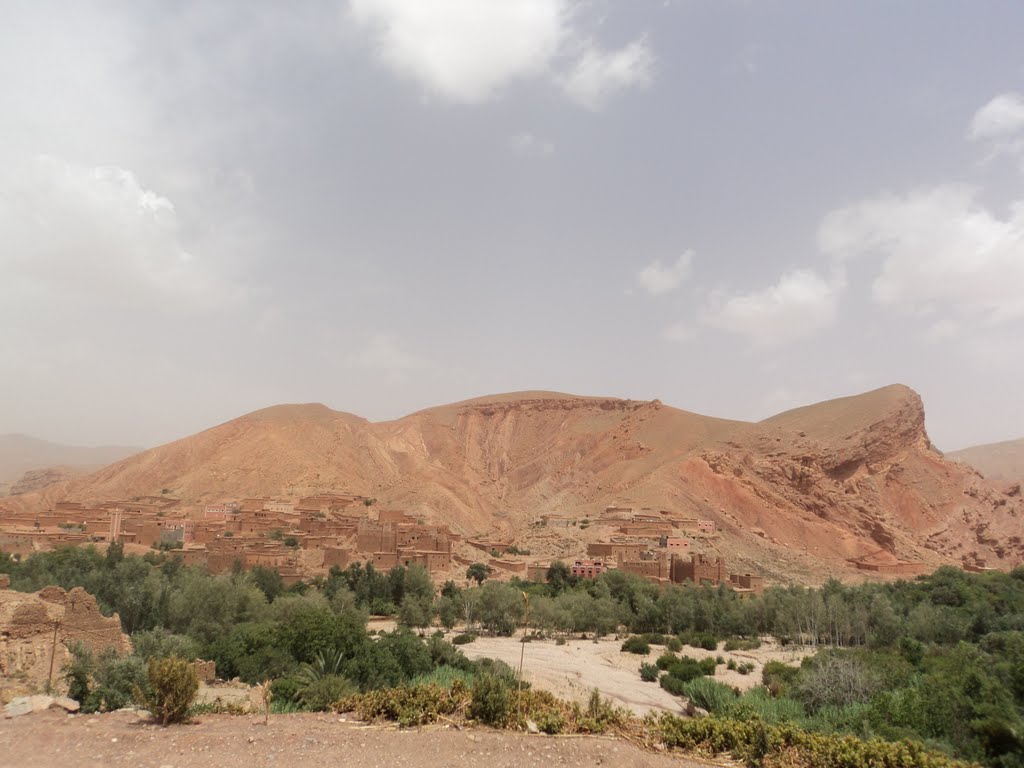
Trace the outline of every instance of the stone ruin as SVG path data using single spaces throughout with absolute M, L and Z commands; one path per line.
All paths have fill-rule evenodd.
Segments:
M 109 618 L 102 615 L 94 597 L 80 587 L 67 592 L 60 587 L 48 587 L 35 593 L 23 593 L 4 589 L 0 591 L 0 685 L 5 697 L 43 690 L 49 677 L 52 665 L 54 688 L 59 691 L 67 690 L 61 670 L 71 657 L 70 647 L 78 641 L 97 655 L 110 647 L 119 653 L 131 653 L 131 640 L 122 632 L 119 617 L 115 614 Z

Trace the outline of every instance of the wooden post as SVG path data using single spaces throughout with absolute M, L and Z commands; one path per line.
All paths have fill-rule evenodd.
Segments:
M 47 693 L 52 692 L 52 680 L 53 674 L 58 631 L 60 623 L 59 618 L 54 621 L 54 630 L 51 650 L 51 654 L 47 687 Z
M 520 718 L 522 718 L 522 705 L 523 700 L 522 693 L 523 669 L 526 641 L 528 632 L 529 610 L 529 596 L 525 591 L 521 593 L 523 597 L 525 605 L 524 628 L 524 633 L 521 642 L 521 656 L 519 668 L 518 683 L 518 706 Z

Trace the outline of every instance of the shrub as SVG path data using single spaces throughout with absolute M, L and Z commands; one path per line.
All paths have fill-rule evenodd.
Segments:
M 779 661 L 767 661 L 762 670 L 762 681 L 772 697 L 778 697 L 786 695 L 799 674 L 800 670 L 796 668 Z
M 450 641 L 454 645 L 462 645 L 474 642 L 477 638 L 476 634 L 468 633 L 462 633 L 456 636 Z
M 453 715 L 465 709 L 469 701 L 469 693 L 465 685 L 457 681 L 448 689 L 435 685 L 420 685 L 376 690 L 354 695 L 336 702 L 335 707 L 338 712 L 354 711 L 361 720 L 368 722 L 384 719 L 398 722 L 401 727 L 411 727 L 435 722 L 440 717 Z
M 293 703 L 303 686 L 302 682 L 290 677 L 282 677 L 274 680 L 271 685 L 272 701 L 276 703 L 281 702 Z
M 648 682 L 653 682 L 657 681 L 659 673 L 659 667 L 655 665 L 645 663 L 640 665 L 640 676 L 643 681 Z
M 714 676 L 716 670 L 717 664 L 716 660 L 711 657 L 706 657 L 698 662 L 700 666 L 702 673 L 707 676 Z
M 759 648 L 761 645 L 760 639 L 756 637 L 751 638 L 731 637 L 725 641 L 724 650 L 728 652 L 737 651 L 747 651 Z
M 656 661 L 656 665 L 659 669 L 663 670 L 667 669 L 670 665 L 679 660 L 679 657 L 671 653 L 666 652 L 660 655 Z
M 672 676 L 684 682 L 703 676 L 705 674 L 705 670 L 701 663 L 691 657 L 684 656 L 673 663 L 667 668 L 667 673 Z
M 627 639 L 621 646 L 621 651 L 642 655 L 646 655 L 650 653 L 650 645 L 646 639 L 642 636 L 634 636 Z
M 751 662 L 744 662 L 737 665 L 737 671 L 742 675 L 747 675 L 755 669 L 755 664 Z
M 480 674 L 474 681 L 471 691 L 471 698 L 469 708 L 469 717 L 491 726 L 499 726 L 505 724 L 508 718 L 511 707 L 511 701 L 510 688 L 507 681 L 495 675 L 487 674 Z
M 357 692 L 357 686 L 350 680 L 344 676 L 331 674 L 320 678 L 303 687 L 298 693 L 296 699 L 304 708 L 313 711 L 328 711 L 340 700 L 348 697 Z
M 555 643 L 558 646 L 562 646 L 566 644 L 566 639 L 563 637 L 557 637 Z
M 729 658 L 727 665 L 727 669 L 731 671 L 737 671 L 737 664 L 734 658 Z
M 726 685 L 706 677 L 700 677 L 684 684 L 682 688 L 683 693 L 695 706 L 700 707 L 712 713 L 719 713 L 725 711 L 737 698 L 733 689 Z
M 640 636 L 651 645 L 667 645 L 668 638 L 664 635 L 659 633 L 646 633 Z
M 136 697 L 141 706 L 148 710 L 161 726 L 184 721 L 198 691 L 198 679 L 192 664 L 175 656 L 163 658 L 152 658 L 148 665 L 148 690 L 136 687 Z
M 813 766 L 817 768 L 866 768 L 870 766 L 884 766 L 888 768 L 967 768 L 968 764 L 953 760 L 941 754 L 928 751 L 921 742 L 907 741 L 893 743 L 875 739 L 863 740 L 850 736 L 810 733 L 792 725 L 771 726 L 758 719 L 746 721 L 717 717 L 687 720 L 668 714 L 652 721 L 666 747 L 715 754 L 730 752 L 734 758 L 750 766 L 773 765 Z
M 701 633 L 697 638 L 697 646 L 705 650 L 712 651 L 717 650 L 717 640 L 714 635 L 707 633 Z
M 666 641 L 665 645 L 668 651 L 674 652 L 678 652 L 682 650 L 683 644 L 678 637 L 671 637 Z

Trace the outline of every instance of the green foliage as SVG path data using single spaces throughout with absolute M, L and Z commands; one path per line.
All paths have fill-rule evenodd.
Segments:
M 791 666 L 779 661 L 767 661 L 762 669 L 762 682 L 772 697 L 778 697 L 786 695 L 790 690 L 800 672 L 799 668 Z
M 490 567 L 483 563 L 477 562 L 473 562 L 467 569 L 466 574 L 466 578 L 476 581 L 477 585 L 482 585 L 485 579 L 490 575 L 491 571 Z
M 687 720 L 666 714 L 651 721 L 664 744 L 670 748 L 701 752 L 712 755 L 728 753 L 748 766 L 781 765 L 813 766 L 817 768 L 870 768 L 878 765 L 887 768 L 967 768 L 967 764 L 955 761 L 939 753 L 931 752 L 919 742 L 907 741 L 892 743 L 877 739 L 861 740 L 854 737 L 810 733 L 792 725 L 774 726 L 757 719 L 746 721 L 715 717 Z
M 468 713 L 471 718 L 492 726 L 500 726 L 505 724 L 510 713 L 512 700 L 511 691 L 508 681 L 498 676 L 489 674 L 481 674 L 476 677 L 471 688 L 471 698 Z
M 303 686 L 295 695 L 294 700 L 304 708 L 311 711 L 326 711 L 332 709 L 335 703 L 352 695 L 358 691 L 358 687 L 345 676 L 334 674 L 329 674 Z
M 656 664 L 657 668 L 661 670 L 666 670 L 670 665 L 679 660 L 679 657 L 672 653 L 666 652 L 657 657 Z
M 668 651 L 677 653 L 682 650 L 683 644 L 678 637 L 669 637 L 665 645 Z
M 650 645 L 646 639 L 642 636 L 634 636 L 627 639 L 621 646 L 621 651 L 642 655 L 648 655 L 650 652 Z
M 647 663 L 642 663 L 639 670 L 641 679 L 646 682 L 656 682 L 660 671 L 658 666 Z
M 726 711 L 737 699 L 736 693 L 731 687 L 707 677 L 698 677 L 682 685 L 683 694 L 696 706 L 716 714 Z
M 148 710 L 157 722 L 163 726 L 184 721 L 198 691 L 198 680 L 192 664 L 182 659 L 173 656 L 160 659 L 156 658 L 150 660 L 147 674 L 148 688 L 136 687 L 136 699 L 141 706 Z
M 476 634 L 468 633 L 462 633 L 455 636 L 451 641 L 453 645 L 462 645 L 474 642 L 477 638 Z

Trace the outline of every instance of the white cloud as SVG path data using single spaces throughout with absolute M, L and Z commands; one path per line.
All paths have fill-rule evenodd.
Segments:
M 169 199 L 143 186 L 132 172 L 115 166 L 89 167 L 71 164 L 43 155 L 0 176 L 0 265 L 12 300 L 35 296 L 49 304 L 86 303 L 104 307 L 149 306 L 155 300 L 202 304 L 212 299 L 217 287 L 212 273 L 182 245 L 176 208 Z
M 544 74 L 568 32 L 568 3 L 563 0 L 504 0 L 495 4 L 476 0 L 350 0 L 351 14 L 358 24 L 373 29 L 377 36 L 378 54 L 395 72 L 415 79 L 441 95 L 456 102 L 473 103 L 483 101 L 510 81 Z
M 647 44 L 641 40 L 636 40 L 617 50 L 604 51 L 589 43 L 584 46 L 582 54 L 569 72 L 559 78 L 559 83 L 570 99 L 580 105 L 593 110 L 601 109 L 611 97 L 617 93 L 632 87 L 647 87 L 653 79 L 652 71 L 654 58 Z
M 976 112 L 972 119 L 968 129 L 968 138 L 973 141 L 984 140 L 1002 140 L 1024 133 L 1024 96 L 1016 93 L 1008 92 L 995 97 Z
M 761 290 L 731 295 L 720 293 L 712 295 L 707 306 L 700 312 L 700 321 L 706 325 L 747 336 L 756 346 L 766 347 L 778 346 L 812 337 L 832 324 L 837 316 L 840 297 L 846 282 L 838 273 L 828 280 L 810 270 L 798 269 L 783 274 L 775 284 Z
M 509 143 L 513 150 L 522 154 L 543 155 L 549 155 L 555 152 L 555 144 L 547 139 L 543 139 L 528 131 L 524 131 L 512 136 Z
M 592 109 L 600 108 L 613 93 L 632 87 L 650 83 L 652 55 L 644 42 L 637 40 L 616 51 L 601 51 L 577 30 L 577 7 L 568 0 L 503 0 L 494 3 L 481 0 L 349 0 L 350 13 L 357 26 L 372 35 L 378 57 L 397 74 L 415 80 L 435 94 L 457 103 L 472 104 L 487 101 L 513 82 L 538 78 L 559 84 L 573 101 Z M 570 70 L 562 75 L 556 71 L 567 58 Z
M 943 313 L 968 321 L 993 324 L 1024 315 L 1024 200 L 1011 204 L 1008 217 L 1001 218 L 978 202 L 976 189 L 957 185 L 946 185 L 920 190 L 901 196 L 885 194 L 832 212 L 825 217 L 819 230 L 819 245 L 824 252 L 841 261 L 871 254 L 882 256 L 882 268 L 871 289 L 876 303 L 919 314 L 932 315 Z M 951 325 L 940 326 L 940 332 L 947 332 Z
M 637 276 L 637 281 L 650 295 L 661 295 L 669 293 L 679 286 L 689 276 L 693 257 L 693 253 L 690 249 L 679 256 L 676 261 L 667 265 L 663 265 L 660 259 L 655 261 L 641 270 Z

